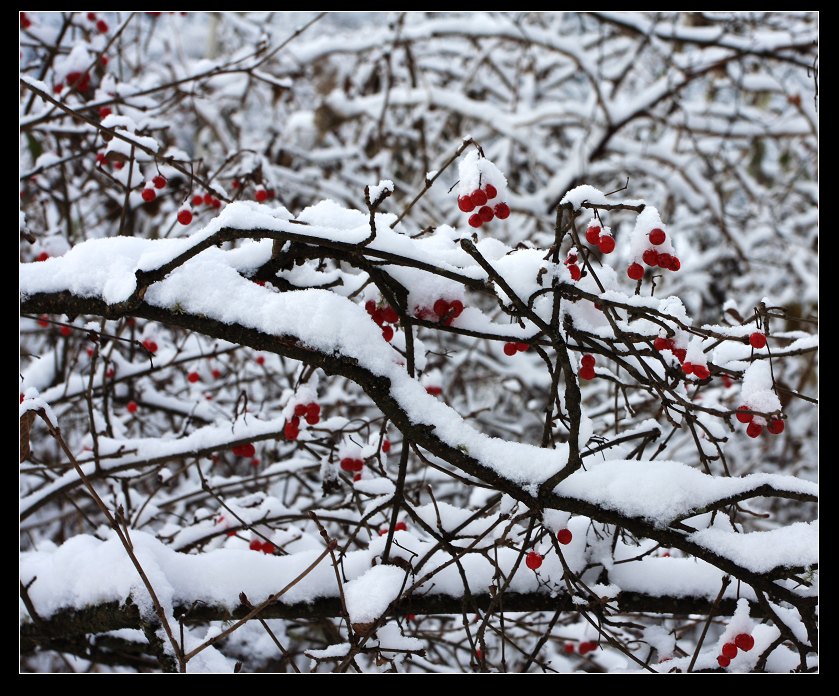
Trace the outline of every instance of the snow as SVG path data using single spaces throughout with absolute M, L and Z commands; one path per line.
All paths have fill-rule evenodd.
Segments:
M 400 592 L 406 579 L 406 572 L 399 567 L 388 565 L 380 565 L 369 569 L 364 574 L 344 585 L 344 594 L 347 610 L 351 624 L 362 623 L 372 623 L 384 614 L 390 604 L 399 597 Z

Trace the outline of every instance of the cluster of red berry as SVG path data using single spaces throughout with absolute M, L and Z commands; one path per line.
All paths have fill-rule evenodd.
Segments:
M 593 355 L 589 354 L 584 354 L 581 359 L 581 367 L 578 374 L 581 379 L 592 380 L 596 375 L 594 368 L 596 361 Z
M 245 458 L 250 458 L 254 457 L 255 453 L 255 446 L 251 443 L 247 443 L 239 445 L 233 446 L 231 450 L 234 456 Z
M 404 521 L 401 521 L 396 523 L 394 527 L 394 531 L 407 531 L 408 527 Z M 381 537 L 389 533 L 389 527 L 385 527 L 380 529 L 379 533 Z
M 690 363 L 686 361 L 686 356 L 687 350 L 683 348 L 677 348 L 673 339 L 662 337 L 657 337 L 654 341 L 653 346 L 658 351 L 670 350 L 680 363 L 683 371 L 686 375 L 692 374 L 701 380 L 710 377 L 710 372 L 706 365 Z
M 569 253 L 564 263 L 568 269 L 571 276 L 574 281 L 577 281 L 581 278 L 582 272 L 579 266 L 577 265 L 578 257 L 576 253 L 570 252 Z
M 217 209 L 221 208 L 222 202 L 210 193 L 207 192 L 202 195 L 198 194 L 193 195 L 191 202 L 192 206 L 196 208 L 201 205 Z
M 645 264 L 650 267 L 657 267 L 675 272 L 680 270 L 681 267 L 680 260 L 675 256 L 665 252 L 660 252 L 656 249 L 651 247 L 644 251 L 642 255 L 642 259 Z M 652 245 L 657 246 L 663 244 L 666 239 L 666 234 L 661 228 L 653 228 L 648 235 L 649 240 Z M 639 263 L 635 262 L 628 267 L 627 272 L 628 277 L 634 280 L 642 280 L 644 273 L 644 268 Z
M 86 16 L 88 21 L 95 24 L 96 30 L 103 34 L 108 32 L 109 28 L 108 24 L 103 20 L 98 18 L 95 12 L 88 12 Z
M 141 195 L 145 202 L 151 202 L 155 200 L 157 196 L 155 189 L 163 189 L 166 185 L 167 181 L 166 178 L 161 175 L 156 175 L 151 181 L 146 183 Z
M 750 651 L 754 646 L 755 640 L 750 634 L 742 633 L 736 636 L 734 642 L 725 643 L 721 650 L 721 654 L 717 657 L 717 661 L 720 666 L 724 668 L 729 666 L 731 660 L 738 654 L 738 649 L 746 652 Z
M 760 436 L 763 430 L 763 426 L 754 420 L 754 414 L 747 412 L 751 410 L 748 405 L 742 405 L 737 408 L 736 418 L 740 423 L 748 424 L 746 432 L 749 437 L 756 438 Z M 775 435 L 782 433 L 785 428 L 784 420 L 780 418 L 773 418 L 766 423 L 766 428 L 769 433 Z
M 363 470 L 364 466 L 364 460 L 360 458 L 344 457 L 340 461 L 340 467 L 343 471 L 350 472 L 359 472 Z
M 150 339 L 144 339 L 142 342 L 143 347 L 152 354 L 156 354 L 158 350 L 158 344 L 154 340 Z
M 263 541 L 259 539 L 252 539 L 249 545 L 249 549 L 255 551 L 260 551 L 266 554 L 274 555 L 275 550 L 275 545 L 269 541 Z
M 598 645 L 597 641 L 584 641 L 579 643 L 579 647 L 575 648 L 574 643 L 566 642 L 563 647 L 564 652 L 569 655 L 574 653 L 575 649 L 578 650 L 580 655 L 584 655 L 597 649 Z
M 504 344 L 503 351 L 505 355 L 510 356 L 514 355 L 518 352 L 527 352 L 530 348 L 530 344 L 522 342 L 508 342 Z
M 421 320 L 431 321 L 435 321 L 445 326 L 450 326 L 455 318 L 459 317 L 463 311 L 464 305 L 460 300 L 456 299 L 450 301 L 443 298 L 439 298 L 433 303 L 432 308 L 416 306 L 414 310 L 414 315 Z
M 389 342 L 393 339 L 394 333 L 393 325 L 399 324 L 399 316 L 396 310 L 388 304 L 381 307 L 372 299 L 366 301 L 365 308 L 367 312 L 378 326 L 382 328 L 382 335 L 385 341 Z
M 261 203 L 271 199 L 275 198 L 275 191 L 272 189 L 267 189 L 262 186 L 257 186 L 254 196 L 256 201 Z
M 321 408 L 319 404 L 315 402 L 311 402 L 307 404 L 298 403 L 294 406 L 294 414 L 291 419 L 286 422 L 284 426 L 284 434 L 287 440 L 297 440 L 300 430 L 300 419 L 303 417 L 308 425 L 315 425 L 319 423 L 320 419 Z
M 585 236 L 587 243 L 593 246 L 597 246 L 603 254 L 609 254 L 614 251 L 616 244 L 614 239 L 611 233 L 605 233 L 599 225 L 590 225 L 585 232 Z
M 502 220 L 507 218 L 511 212 L 509 206 L 504 202 L 499 202 L 492 207 L 486 204 L 497 197 L 497 189 L 491 184 L 487 184 L 482 188 L 478 188 L 468 195 L 458 196 L 458 208 L 465 213 L 471 213 L 477 208 L 478 210 L 468 217 L 468 224 L 475 229 L 491 221 L 494 217 Z
M 118 170 L 123 169 L 124 162 L 118 159 L 113 160 L 107 157 L 104 152 L 97 153 L 95 158 L 96 160 L 97 166 L 104 167 L 112 167 Z

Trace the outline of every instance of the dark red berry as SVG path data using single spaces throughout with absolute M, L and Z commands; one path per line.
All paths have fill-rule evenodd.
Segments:
M 541 566 L 543 561 L 543 557 L 538 553 L 534 551 L 530 551 L 526 556 L 525 562 L 528 568 L 535 571 Z
M 306 405 L 302 404 L 297 404 L 294 408 L 294 416 L 300 417 L 304 417 L 307 413 L 307 409 Z
M 663 243 L 666 239 L 666 235 L 664 231 L 659 228 L 654 228 L 649 234 L 649 238 L 651 243 L 655 245 L 659 245 Z
M 361 480 L 362 478 L 362 474 L 360 473 L 355 473 L 353 477 L 353 481 L 356 482 Z
M 261 540 L 257 539 L 252 539 L 249 544 L 249 549 L 253 551 L 260 551 L 262 548 L 262 544 Z
M 99 32 L 102 33 L 107 33 L 109 28 L 107 23 L 103 20 L 98 20 L 96 23 L 96 27 Z
M 262 552 L 266 554 L 273 555 L 275 551 L 275 545 L 271 542 L 264 542 L 261 548 Z
M 394 527 L 394 531 L 407 531 L 407 524 L 403 521 L 401 521 L 396 523 Z
M 529 350 L 530 346 L 528 343 L 520 342 L 519 342 L 515 344 L 518 352 L 525 352 Z
M 104 106 L 99 109 L 99 114 L 100 120 L 104 120 L 107 116 L 111 115 L 112 111 L 111 108 L 107 107 L 108 106 Z
M 259 366 L 264 365 L 265 361 L 265 357 L 263 355 L 260 355 L 256 356 L 255 361 Z
M 584 354 L 581 359 L 581 365 L 584 367 L 594 367 L 596 361 L 594 356 L 590 354 Z
M 293 420 L 288 422 L 284 426 L 284 436 L 289 440 L 296 440 L 299 435 L 299 426 L 295 424 Z
M 738 650 L 737 646 L 733 643 L 729 642 L 729 643 L 724 644 L 721 650 L 722 655 L 730 660 L 737 656 Z
M 476 207 L 483 206 L 487 203 L 487 196 L 485 192 L 481 189 L 477 189 L 470 194 L 470 198 L 472 202 Z
M 504 203 L 498 203 L 494 208 L 494 214 L 498 219 L 503 220 L 509 217 L 511 211 L 508 204 Z
M 675 347 L 671 349 L 674 356 L 678 359 L 680 363 L 684 362 L 686 358 L 686 349 L 680 348 L 675 348 Z
M 211 374 L 214 379 L 218 379 L 220 378 L 222 374 L 221 370 L 217 369 L 212 369 Z
M 768 422 L 767 427 L 767 431 L 772 434 L 775 435 L 779 434 L 783 432 L 785 428 L 785 422 L 781 419 L 773 419 Z
M 579 371 L 579 375 L 581 379 L 590 380 L 594 379 L 596 375 L 593 367 L 582 367 Z
M 517 351 L 517 347 L 516 343 L 509 342 L 504 344 L 503 350 L 506 356 L 511 356 L 515 355 Z
M 388 306 L 382 309 L 382 314 L 383 320 L 388 323 L 394 324 L 399 321 L 399 316 L 396 310 L 392 306 Z
M 755 438 L 759 437 L 762 431 L 762 426 L 757 423 L 753 421 L 749 423 L 746 430 L 748 437 Z
M 355 461 L 353 458 L 345 457 L 340 460 L 340 468 L 345 471 L 350 472 L 355 470 Z
M 365 309 L 368 314 L 372 316 L 375 311 L 377 306 L 375 301 L 371 299 L 365 302 Z
M 255 197 L 256 201 L 261 202 L 265 202 L 268 198 L 268 192 L 264 189 L 258 189 L 255 193 Z
M 673 257 L 669 254 L 665 253 L 660 253 L 657 260 L 659 267 L 665 269 L 669 269 L 672 262 Z
M 658 252 L 653 249 L 648 249 L 643 252 L 642 259 L 645 264 L 649 266 L 654 267 L 658 265 Z
M 185 209 L 181 209 L 178 213 L 177 218 L 178 222 L 183 225 L 189 225 L 192 221 L 193 216 L 191 212 Z
M 616 245 L 613 237 L 606 235 L 602 235 L 597 244 L 600 250 L 604 254 L 609 254 L 614 250 Z
M 488 201 L 494 199 L 497 195 L 497 190 L 492 184 L 487 184 L 484 188 Z
M 577 254 L 569 252 L 569 253 L 565 261 L 565 265 L 577 264 L 578 258 Z
M 585 237 L 587 242 L 592 245 L 598 245 L 598 243 L 600 238 L 601 228 L 597 225 L 588 227 L 585 233 Z
M 442 392 L 442 388 L 439 386 L 426 386 L 426 392 L 431 395 L 435 396 L 439 396 Z
M 459 196 L 458 199 L 458 207 L 461 211 L 465 213 L 469 213 L 473 211 L 476 206 L 472 201 L 470 196 Z
M 741 633 L 736 636 L 734 642 L 737 648 L 746 652 L 750 651 L 754 646 L 755 641 L 752 635 L 745 633 Z
M 151 180 L 155 188 L 160 189 L 164 188 L 167 182 L 166 178 L 161 175 L 157 175 Z
M 391 448 L 391 444 L 389 440 L 384 440 L 382 443 L 381 449 L 383 453 L 388 454 Z
M 39 326 L 44 327 L 48 327 L 49 323 L 46 319 L 46 315 L 41 315 L 41 317 L 37 322 Z
M 565 654 L 573 654 L 575 651 L 575 645 L 572 643 L 568 642 L 563 645 L 563 650 Z
M 87 16 L 88 21 L 94 22 L 97 20 L 97 16 L 95 12 L 89 12 L 88 11 Z
M 155 354 L 158 349 L 158 344 L 154 341 L 150 339 L 144 339 L 142 344 L 150 353 Z
M 390 326 L 385 326 L 382 330 L 382 335 L 385 341 L 389 342 L 393 339 L 394 333 L 394 329 Z
M 682 365 L 682 369 L 685 374 L 688 375 L 692 373 L 694 369 L 692 363 L 688 362 L 684 362 Z
M 31 25 L 31 21 L 24 12 L 20 12 L 20 26 L 24 29 L 28 29 Z
M 197 207 L 203 203 L 203 198 L 204 197 L 199 194 L 195 194 L 192 199 L 192 205 Z
M 710 376 L 710 372 L 706 365 L 693 365 L 693 373 L 698 379 L 703 380 Z
M 152 188 L 145 188 L 141 194 L 142 197 L 145 202 L 150 202 L 156 200 L 156 191 Z
M 676 272 L 680 270 L 681 266 L 680 260 L 676 257 L 672 255 L 669 267 L 670 271 Z
M 728 667 L 730 663 L 730 659 L 724 656 L 725 655 L 720 655 L 717 657 L 717 661 L 720 666 L 724 668 Z
M 659 351 L 661 351 L 672 348 L 672 341 L 666 338 L 662 337 L 657 337 L 654 341 L 654 348 Z
M 637 263 L 633 263 L 628 267 L 627 272 L 628 277 L 633 280 L 638 281 L 642 279 L 644 274 L 644 270 L 642 266 Z
M 756 349 L 761 349 L 765 347 L 767 342 L 766 337 L 763 333 L 757 332 L 753 332 L 749 337 L 749 342 L 752 347 Z
M 48 253 L 49 252 L 43 251 L 36 257 L 36 261 L 38 262 L 42 262 L 47 260 L 50 257 Z
M 188 373 L 187 378 L 187 380 L 191 383 L 195 383 L 199 381 L 200 381 L 200 376 L 198 372 L 193 371 L 193 372 Z
M 462 312 L 464 308 L 463 303 L 459 300 L 455 299 L 450 304 L 449 309 L 453 316 L 454 317 L 458 317 Z
M 433 305 L 433 309 L 436 315 L 440 317 L 444 316 L 449 312 L 450 308 L 449 302 L 442 298 L 436 300 Z
M 468 219 L 468 223 L 471 227 L 475 228 L 479 228 L 483 223 L 483 221 L 479 214 L 476 213 L 471 215 Z
M 127 411 L 132 414 L 137 412 L 138 408 L 138 404 L 137 403 L 133 401 L 129 401 L 126 406 Z
M 571 276 L 574 281 L 580 280 L 581 276 L 581 271 L 579 267 L 575 264 L 568 266 L 569 271 Z
M 307 421 L 311 418 L 315 418 L 319 419 L 321 412 L 321 408 L 319 404 L 315 402 L 311 402 L 305 406 L 305 414 Z
M 478 212 L 483 222 L 488 222 L 493 219 L 494 215 L 492 208 L 488 206 L 482 206 Z

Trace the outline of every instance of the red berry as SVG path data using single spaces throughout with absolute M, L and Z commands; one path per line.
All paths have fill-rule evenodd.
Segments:
M 574 643 L 566 642 L 563 647 L 563 651 L 567 654 L 573 654 L 575 651 L 575 647 Z
M 107 165 L 107 160 L 104 154 L 104 153 L 99 152 L 101 153 L 97 153 L 95 159 L 98 165 L 102 166 L 103 165 Z
M 568 266 L 569 272 L 572 278 L 572 280 L 576 281 L 580 280 L 581 276 L 581 271 L 579 267 L 575 264 Z
M 488 200 L 494 199 L 497 195 L 497 190 L 492 184 L 487 184 L 484 188 L 484 190 Z
M 211 372 L 212 378 L 217 379 L 221 377 L 222 373 L 219 369 L 213 369 Z
M 385 326 L 382 330 L 382 336 L 386 342 L 390 342 L 393 338 L 394 334 L 394 329 L 390 326 Z
M 753 421 L 749 423 L 746 430 L 748 437 L 755 438 L 759 437 L 762 431 L 762 426 L 757 423 Z
M 192 198 L 192 205 L 196 207 L 202 204 L 203 200 L 203 197 L 199 194 L 195 194 Z
M 321 408 L 319 404 L 315 402 L 312 402 L 306 405 L 306 411 L 305 415 L 307 419 L 317 418 L 318 419 L 320 418 Z
M 350 472 L 355 470 L 355 461 L 353 458 L 345 457 L 340 460 L 340 468 L 345 471 Z
M 142 197 L 145 202 L 150 202 L 156 200 L 156 191 L 152 188 L 145 188 L 141 194 Z
M 720 666 L 724 668 L 729 666 L 731 660 L 723 655 L 719 655 L 717 658 L 717 661 Z
M 362 459 L 354 459 L 353 462 L 353 470 L 357 472 L 359 472 L 363 470 L 364 466 L 364 460 Z
M 250 541 L 249 545 L 249 549 L 254 551 L 258 551 L 262 549 L 262 544 L 261 540 L 257 539 L 254 539 Z
M 479 209 L 478 214 L 483 222 L 488 222 L 493 219 L 494 215 L 492 208 L 488 206 L 483 206 Z
M 746 413 L 744 412 L 750 410 L 747 405 L 742 405 L 737 408 L 736 418 L 739 422 L 743 423 L 747 423 L 751 422 L 754 417 L 751 413 Z
M 494 208 L 494 213 L 496 218 L 503 220 L 509 217 L 511 211 L 509 205 L 505 203 L 498 203 Z
M 581 379 L 590 380 L 594 379 L 596 375 L 594 369 L 591 367 L 582 367 L 579 371 L 579 376 Z
M 755 641 L 751 634 L 741 633 L 736 636 L 734 642 L 737 648 L 746 652 L 750 651 L 754 646 Z
M 680 260 L 676 257 L 672 255 L 669 267 L 670 271 L 676 272 L 680 270 L 681 266 Z
M 676 348 L 671 348 L 674 355 L 679 361 L 681 363 L 685 361 L 686 357 L 686 349 Z
M 371 316 L 373 320 L 378 326 L 382 326 L 384 323 L 384 313 L 382 309 L 377 307 L 374 310 Z
M 525 352 L 529 350 L 531 346 L 527 343 L 521 342 L 519 342 L 515 344 L 518 352 Z
M 584 367 L 594 367 L 596 360 L 594 356 L 590 354 L 584 354 L 581 359 L 581 365 Z
M 127 411 L 132 414 L 136 412 L 138 409 L 138 405 L 137 403 L 133 401 L 129 401 L 126 406 Z
M 284 434 L 287 440 L 296 440 L 299 435 L 299 426 L 292 421 L 288 421 L 284 426 Z
M 161 175 L 157 175 L 151 180 L 155 188 L 160 189 L 164 188 L 167 182 L 166 178 Z
M 389 453 L 391 449 L 391 444 L 389 440 L 384 440 L 382 443 L 381 449 L 383 453 Z
M 309 425 L 317 425 L 320 419 L 319 414 L 307 414 L 305 417 L 306 423 Z
M 627 274 L 630 279 L 638 281 L 642 279 L 644 274 L 644 269 L 640 264 L 636 263 L 632 263 L 627 270 Z
M 483 221 L 479 214 L 475 213 L 468 218 L 468 223 L 471 227 L 475 228 L 479 228 L 483 223 Z
M 594 641 L 588 641 L 586 642 L 582 642 L 579 647 L 579 652 L 583 655 L 593 651 L 597 649 L 597 643 Z
M 530 551 L 526 556 L 525 562 L 528 568 L 535 571 L 542 565 L 543 557 L 538 553 L 534 551 Z
M 265 357 L 262 355 L 257 355 L 255 359 L 256 364 L 261 366 L 264 365 L 265 361 Z
M 222 204 L 220 200 L 216 198 L 213 198 L 210 204 L 214 209 L 216 209 L 220 208 Z
M 294 416 L 300 417 L 304 417 L 307 413 L 307 409 L 306 405 L 302 404 L 297 404 L 294 408 Z
M 255 199 L 259 202 L 265 202 L 268 198 L 268 192 L 264 189 L 258 189 L 255 194 Z
M 433 307 L 434 312 L 439 317 L 443 317 L 450 311 L 450 305 L 445 299 L 439 299 L 434 302 Z
M 353 477 L 353 481 L 356 482 L 362 479 L 362 475 L 359 471 L 359 473 L 355 473 Z
M 657 260 L 659 267 L 665 269 L 669 269 L 672 262 L 673 257 L 669 254 L 665 253 L 660 253 Z
M 439 386 L 427 386 L 426 388 L 426 392 L 431 395 L 436 396 L 440 395 L 442 392 L 442 388 Z
M 107 33 L 109 28 L 107 23 L 103 20 L 98 20 L 96 23 L 96 27 L 99 32 L 102 33 Z
M 571 542 L 573 537 L 572 533 L 569 529 L 565 528 L 560 530 L 557 534 L 557 539 L 560 544 L 565 545 L 569 544 Z
M 275 547 L 273 543 L 269 542 L 264 542 L 261 548 L 262 552 L 266 554 L 273 555 L 275 551 Z
M 476 207 L 483 206 L 487 203 L 487 196 L 485 192 L 481 189 L 477 189 L 471 193 L 470 198 L 471 201 Z
M 97 16 L 95 12 L 88 12 L 87 15 L 87 19 L 92 22 L 94 22 L 97 20 Z
M 158 346 L 155 341 L 150 339 L 146 339 L 141 343 L 150 353 L 154 354 L 158 351 Z
M 39 326 L 44 327 L 48 327 L 49 323 L 46 319 L 46 315 L 41 315 L 41 317 L 37 322 Z
M 588 227 L 585 233 L 585 237 L 587 242 L 592 245 L 598 245 L 600 237 L 601 232 L 601 228 L 595 225 Z
M 645 264 L 649 266 L 654 267 L 658 265 L 658 252 L 653 249 L 648 249 L 643 252 L 642 259 Z
M 177 219 L 180 224 L 185 225 L 189 225 L 192 221 L 193 215 L 189 210 L 185 209 L 181 209 L 177 215 Z
M 43 251 L 36 257 L 36 261 L 38 262 L 42 262 L 47 260 L 50 257 L 48 253 L 49 252 Z
M 597 243 L 600 250 L 603 254 L 608 254 L 614 251 L 616 245 L 613 237 L 606 235 L 602 235 Z
M 569 252 L 569 253 L 565 261 L 565 265 L 577 264 L 578 258 L 577 254 Z
M 59 94 L 63 91 L 63 83 L 59 82 L 54 85 L 53 88 L 54 93 Z
M 377 308 L 376 302 L 372 299 L 365 302 L 365 309 L 371 317 Z
M 458 317 L 462 312 L 464 308 L 463 303 L 459 300 L 455 299 L 450 303 L 449 310 L 452 313 L 453 317 Z
M 768 422 L 767 427 L 768 432 L 774 435 L 779 434 L 784 431 L 785 427 L 785 422 L 781 419 L 773 419 Z
M 116 161 L 113 165 L 115 169 L 120 170 L 124 167 L 124 162 L 120 161 Z
M 767 342 L 766 337 L 763 333 L 757 332 L 753 332 L 749 337 L 749 342 L 752 347 L 756 349 L 761 349 L 765 347 Z
M 394 531 L 407 531 L 407 526 L 405 522 L 401 521 L 396 523 L 394 527 Z
M 698 379 L 703 380 L 710 376 L 710 372 L 706 365 L 693 365 L 693 373 Z
M 200 376 L 198 372 L 192 372 L 188 373 L 187 378 L 190 383 L 195 383 L 199 381 L 200 381 Z
M 469 213 L 473 211 L 476 206 L 472 201 L 470 196 L 463 195 L 457 198 L 459 210 L 465 213 Z
M 244 458 L 250 458 L 254 457 L 255 453 L 255 446 L 251 443 L 246 443 L 244 444 L 237 447 L 239 448 L 234 448 L 234 453 Z
M 68 337 L 71 333 L 71 328 L 68 326 L 61 326 L 59 329 L 60 334 L 65 337 Z
M 730 660 L 737 656 L 738 650 L 737 646 L 733 643 L 729 642 L 729 643 L 724 644 L 721 651 L 722 655 Z
M 28 29 L 31 25 L 31 21 L 24 12 L 20 12 L 20 26 L 24 29 Z
M 103 66 L 107 66 L 109 62 L 109 60 L 108 56 L 104 54 L 100 56 L 100 62 Z
M 692 373 L 694 368 L 691 362 L 684 362 L 682 365 L 682 369 L 685 374 L 688 375 Z
M 671 349 L 672 345 L 671 340 L 663 337 L 657 337 L 654 341 L 653 346 L 658 351 L 662 351 L 667 349 Z
M 507 356 L 511 356 L 515 355 L 517 351 L 517 347 L 516 343 L 509 342 L 504 344 L 503 351 Z
M 664 231 L 659 228 L 654 228 L 649 234 L 649 238 L 651 243 L 655 245 L 659 245 L 663 243 L 666 239 L 666 235 Z
M 390 306 L 386 306 L 382 311 L 382 316 L 385 322 L 395 324 L 399 321 L 399 316 L 396 310 Z
M 112 114 L 112 109 L 106 106 L 104 106 L 99 108 L 99 114 L 100 120 L 104 119 L 108 116 Z

